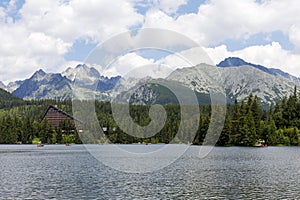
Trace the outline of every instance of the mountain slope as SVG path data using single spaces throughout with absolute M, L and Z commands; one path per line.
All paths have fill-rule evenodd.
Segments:
M 2 89 L 0 89 L 0 100 L 3 101 L 9 101 L 20 100 L 19 98 L 12 94 Z
M 15 95 L 20 98 L 25 99 L 52 99 L 56 98 L 63 99 L 70 98 L 72 90 L 71 89 L 71 82 L 66 77 L 62 77 L 62 75 L 60 74 L 51 73 L 47 74 L 42 70 L 38 70 L 40 71 L 35 72 L 30 78 L 25 80 L 13 93 Z
M 16 89 L 20 87 L 20 85 L 25 81 L 23 80 L 19 80 L 17 81 L 11 82 L 6 86 L 6 90 L 11 93 L 16 90 Z
M 130 104 L 141 105 L 150 105 L 159 104 L 163 105 L 168 104 L 179 104 L 179 100 L 173 92 L 168 88 L 162 85 L 156 84 L 147 83 L 144 85 L 142 85 L 134 91 L 129 101 Z M 191 90 L 186 87 L 182 84 L 180 84 L 176 81 L 164 81 L 165 83 L 172 84 L 172 89 L 176 90 L 175 91 L 181 98 L 182 104 L 190 104 L 193 102 L 190 98 L 190 94 Z M 199 104 L 210 104 L 211 100 L 209 94 L 207 94 L 195 92 L 196 98 Z
M 88 67 L 86 64 L 80 65 L 82 64 L 78 65 L 74 68 L 69 68 L 63 72 L 62 73 L 63 76 L 65 76 L 77 86 L 79 86 L 83 88 L 94 90 L 101 92 L 106 92 L 113 89 L 114 87 L 120 79 L 122 77 L 118 76 L 109 78 L 101 75 L 100 74 L 96 69 L 92 67 Z
M 226 67 L 218 68 L 220 75 L 220 79 L 215 74 L 215 70 L 210 70 L 215 67 L 205 64 L 201 64 L 194 67 L 185 68 L 177 70 L 168 77 L 168 79 L 178 81 L 200 93 L 208 94 L 210 90 L 217 90 L 217 85 L 221 86 L 225 90 L 227 98 L 232 102 L 234 99 L 243 100 L 251 93 L 258 96 L 263 104 L 268 105 L 277 101 L 286 95 L 292 94 L 294 86 L 299 84 L 288 78 L 282 76 L 274 75 L 252 66 Z M 215 80 L 211 78 L 215 76 Z
M 217 65 L 219 67 L 202 64 L 192 67 L 177 69 L 168 76 L 165 80 L 176 82 L 195 91 L 196 95 L 200 103 L 206 103 L 210 101 L 209 95 L 211 91 L 225 91 L 227 96 L 227 101 L 232 102 L 236 99 L 241 100 L 245 99 L 250 93 L 257 95 L 264 105 L 268 105 L 277 101 L 283 97 L 292 93 L 295 85 L 300 85 L 297 78 L 277 69 L 272 69 L 246 62 L 238 58 L 228 58 Z M 23 99 L 36 99 L 57 98 L 62 99 L 71 98 L 72 94 L 72 89 L 79 89 L 80 92 L 78 98 L 93 98 L 93 96 L 100 100 L 109 100 L 125 91 L 131 90 L 135 85 L 148 82 L 152 80 L 159 80 L 148 77 L 144 79 L 128 78 L 118 76 L 109 78 L 101 75 L 95 68 L 84 65 L 78 65 L 74 68 L 69 68 L 60 74 L 58 73 L 46 73 L 42 70 L 35 72 L 30 78 L 23 81 L 11 82 L 6 88 L 18 88 L 12 93 Z M 133 96 L 132 103 L 141 104 L 162 103 L 162 104 L 179 102 L 174 97 L 171 92 L 164 88 L 154 84 L 139 88 Z
M 85 92 L 95 92 L 95 95 L 101 100 L 108 100 L 108 93 L 114 88 L 117 83 L 121 78 L 120 76 L 113 77 L 109 78 L 101 75 L 95 68 L 84 65 L 78 65 L 74 68 L 69 68 L 65 71 L 61 73 L 47 73 L 42 70 L 36 71 L 30 78 L 23 81 L 18 81 L 10 83 L 6 88 L 10 88 L 11 90 L 15 87 L 17 89 L 13 90 L 13 94 L 23 99 L 52 99 L 56 98 L 61 99 L 67 99 L 72 97 L 72 89 L 77 88 Z
M 24 103 L 22 99 L 20 99 L 12 94 L 0 88 L 0 109 L 4 108 L 8 108 L 14 105 L 20 105 Z
M 272 68 L 268 68 L 261 65 L 254 64 L 247 62 L 240 58 L 236 57 L 229 57 L 217 64 L 218 67 L 230 67 L 247 66 L 251 66 L 269 74 L 282 76 L 286 78 L 291 79 L 295 81 L 299 81 L 299 78 L 298 78 L 287 73 L 282 71 L 283 70 Z

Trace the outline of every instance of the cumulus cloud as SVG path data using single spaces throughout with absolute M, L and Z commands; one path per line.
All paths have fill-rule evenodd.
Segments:
M 214 63 L 203 48 L 199 47 L 195 47 L 189 49 L 171 54 L 167 56 L 156 61 L 157 64 L 163 64 L 168 66 L 174 70 L 180 68 L 189 67 L 197 65 L 203 63 L 207 64 L 214 65 Z
M 168 14 L 171 14 L 176 13 L 176 12 L 180 6 L 186 4 L 187 2 L 187 0 L 175 0 L 177 1 L 171 0 L 160 0 L 158 4 L 159 4 L 159 8 Z
M 22 20 L 31 31 L 44 32 L 45 34 L 60 38 L 65 41 L 73 41 L 79 38 L 90 38 L 98 42 L 108 38 L 115 34 L 128 30 L 128 28 L 142 22 L 143 16 L 137 13 L 134 8 L 134 4 L 123 0 L 116 0 L 112 2 L 104 0 L 85 0 L 87 1 L 75 0 L 70 1 L 48 0 L 39 1 L 33 0 L 28 0 L 21 10 L 20 13 L 22 17 Z
M 54 68 L 60 65 L 64 62 L 63 56 L 68 50 L 71 44 L 65 42 L 60 39 L 45 35 L 44 33 L 38 32 L 32 32 L 27 29 L 22 25 L 8 24 L 0 29 L 0 41 L 2 45 L 0 47 L 0 52 L 1 56 L 0 61 L 0 80 L 6 81 L 24 78 L 32 74 L 36 69 L 40 68 L 49 69 Z
M 227 39 L 247 38 L 251 35 L 263 32 L 270 32 L 280 30 L 287 34 L 289 29 L 296 24 L 300 25 L 300 21 L 298 16 L 300 11 L 300 2 L 296 0 L 278 1 L 263 1 L 262 3 L 258 3 L 254 0 L 244 0 L 246 1 L 234 0 L 230 1 L 230 3 L 226 0 L 211 0 L 199 6 L 197 13 L 189 13 L 177 17 L 172 17 L 159 10 L 151 10 L 146 13 L 144 27 L 154 27 L 165 28 L 180 32 L 192 38 L 204 46 L 218 44 Z
M 143 67 L 143 66 L 155 64 L 153 59 L 148 59 L 141 56 L 134 52 L 133 53 L 129 53 L 119 57 L 120 58 L 116 58 L 115 62 L 114 62 L 109 66 L 104 69 L 103 70 L 104 75 L 109 76 L 122 75 L 122 76 L 126 75 L 132 71 L 133 70 L 137 68 Z
M 3 7 L 0 7 L 0 19 L 3 19 L 5 16 L 6 15 L 5 10 Z
M 298 25 L 294 25 L 290 27 L 289 32 L 289 36 L 290 40 L 295 46 L 297 51 L 300 52 L 300 24 Z
M 298 69 L 300 46 L 299 36 L 300 32 L 300 1 L 296 0 L 281 1 L 277 0 L 264 0 L 259 3 L 255 0 L 231 0 L 214 0 L 206 1 L 198 7 L 198 12 L 179 15 L 177 11 L 180 6 L 188 3 L 187 0 L 174 1 L 170 0 L 116 0 L 112 2 L 105 0 L 69 0 L 65 1 L 59 0 L 27 0 L 20 10 L 16 10 L 17 0 L 12 0 L 4 7 L 0 7 L 0 80 L 5 81 L 26 78 L 40 67 L 52 71 L 57 71 L 67 62 L 64 58 L 65 54 L 69 51 L 76 40 L 83 40 L 93 43 L 103 42 L 117 34 L 138 26 L 173 30 L 185 35 L 205 47 L 210 46 L 219 46 L 207 50 L 214 61 L 219 61 L 229 56 L 240 56 L 248 61 L 272 67 L 277 67 L 294 74 L 299 75 Z M 229 52 L 223 42 L 229 39 L 236 39 L 247 38 L 258 33 L 270 33 L 275 31 L 280 31 L 288 36 L 291 43 L 295 46 L 295 50 L 285 50 L 276 42 L 269 45 L 249 47 L 239 51 Z M 118 64 L 122 67 L 139 64 L 152 64 L 152 60 L 142 58 L 137 55 L 129 55 Z M 140 14 L 136 9 L 137 4 L 141 4 L 142 1 L 152 5 L 144 15 Z M 179 64 L 171 57 L 167 57 L 160 63 Z M 10 16 L 17 12 L 18 18 Z
M 181 51 L 173 53 L 169 52 L 169 54 L 159 59 L 149 58 L 142 57 L 144 56 L 150 57 L 146 50 L 142 56 L 135 52 L 128 53 L 117 58 L 111 65 L 104 69 L 99 69 L 103 74 L 107 76 L 113 76 L 118 75 L 130 77 L 135 76 L 143 77 L 150 76 L 156 78 L 163 78 L 167 77 L 170 73 L 179 68 L 189 67 L 194 66 L 198 64 L 203 63 L 214 65 L 213 61 L 211 59 L 203 48 L 199 47 L 196 47 Z
M 281 45 L 277 42 L 270 43 L 272 44 L 251 46 L 241 50 L 235 51 L 229 51 L 226 45 L 222 45 L 212 48 L 198 49 L 194 48 L 173 54 L 170 54 L 158 60 L 150 59 L 145 58 L 135 53 L 130 53 L 120 57 L 107 69 L 102 72 L 108 76 L 112 76 L 116 74 L 121 75 L 125 75 L 136 69 L 144 67 L 143 70 L 145 70 L 147 66 L 152 67 L 161 65 L 168 69 L 173 70 L 180 68 L 193 66 L 193 63 L 205 63 L 215 65 L 219 63 L 227 57 L 238 57 L 254 64 L 259 64 L 269 68 L 277 68 L 296 76 L 300 77 L 300 55 L 288 50 L 283 49 Z
M 77 39 L 82 39 L 95 43 L 100 42 L 110 37 L 142 22 L 143 16 L 136 12 L 133 2 L 129 1 L 119 0 L 114 1 L 113 3 L 105 0 L 89 0 L 85 1 L 77 0 L 64 1 L 56 0 L 45 0 L 41 1 L 31 0 L 27 0 L 18 12 L 19 19 L 14 19 L 10 14 L 11 10 L 15 9 L 15 1 L 11 0 L 6 8 L 0 7 L 0 55 L 0 80 L 4 81 L 20 79 L 27 77 L 40 67 L 51 71 L 55 71 L 66 62 L 64 56 Z

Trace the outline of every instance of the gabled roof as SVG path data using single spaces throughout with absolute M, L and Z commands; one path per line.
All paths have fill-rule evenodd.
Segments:
M 42 118 L 42 120 L 43 120 L 50 109 L 52 108 L 60 113 L 63 113 L 61 114 L 65 115 L 74 120 L 74 117 L 60 109 L 52 105 L 50 105 L 44 114 Z
M 76 121 L 82 124 L 84 124 L 83 122 L 79 120 L 74 118 L 73 116 L 58 108 L 53 105 L 50 105 L 44 114 L 42 118 L 43 121 L 45 117 L 49 110 L 52 108 L 58 112 L 64 115 L 65 115 L 72 120 Z

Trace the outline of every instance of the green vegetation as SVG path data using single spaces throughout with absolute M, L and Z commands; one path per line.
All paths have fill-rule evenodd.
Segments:
M 11 108 L 15 106 L 23 105 L 25 102 L 12 94 L 11 94 L 8 92 L 0 88 L 0 109 L 7 108 Z
M 300 99 L 295 89 L 294 94 L 284 98 L 273 106 L 266 110 L 262 108 L 257 97 L 250 94 L 246 101 L 236 102 L 232 105 L 227 105 L 227 109 L 225 123 L 217 144 L 221 146 L 253 146 L 260 142 L 266 143 L 268 145 L 289 145 L 296 146 L 300 145 Z M 67 143 L 82 143 L 73 123 L 67 120 L 63 121 L 58 128 L 53 131 L 48 120 L 40 121 L 49 104 L 55 105 L 66 112 L 71 114 L 72 101 L 44 100 L 23 101 L 0 90 L 1 94 L 0 99 L 0 144 L 14 144 L 18 143 L 27 144 L 37 143 L 39 142 L 52 144 Z M 112 115 L 112 111 L 110 103 L 104 102 L 95 102 L 97 116 L 101 127 L 108 127 L 105 131 L 106 138 L 96 136 L 83 132 L 83 137 L 87 136 L 91 138 L 84 138 L 84 142 L 95 143 L 108 143 L 106 142 L 130 144 L 131 143 L 163 143 L 178 142 L 176 135 L 179 134 L 183 135 L 183 142 L 191 142 L 194 144 L 202 144 L 207 133 L 211 117 L 211 105 L 198 105 L 201 113 L 199 124 L 192 120 L 181 122 L 180 104 L 168 104 L 164 105 L 167 115 L 167 120 L 162 130 L 153 136 L 149 137 L 143 137 L 142 131 L 140 137 L 134 137 L 122 131 L 117 125 Z M 149 106 L 130 105 L 130 115 L 134 122 L 142 126 L 148 125 L 151 121 L 149 117 Z M 183 132 L 178 131 L 181 123 L 188 124 L 188 127 L 198 127 L 195 138 L 187 128 Z M 86 127 L 90 133 L 97 124 L 86 124 Z M 128 123 L 125 117 L 123 124 Z M 195 105 L 184 105 L 187 107 Z
M 260 141 L 264 141 L 265 144 L 274 146 L 279 145 L 294 146 L 298 146 L 300 143 L 300 99 L 298 98 L 296 86 L 293 94 L 289 98 L 285 97 L 280 101 L 276 103 L 275 108 L 270 106 L 269 110 L 262 110 L 257 97 L 254 97 L 250 94 L 246 102 L 242 101 L 239 105 L 236 101 L 233 106 L 228 106 L 228 109 L 225 124 L 221 135 L 218 142 L 219 145 L 230 145 L 249 146 L 253 146 Z
M 18 143 L 27 144 L 35 144 L 39 142 L 44 143 L 65 143 L 66 141 L 72 143 L 81 143 L 78 140 L 77 132 L 73 133 L 74 140 L 72 140 L 69 135 L 63 133 L 62 130 L 66 131 L 75 129 L 74 125 L 69 122 L 63 122 L 57 130 L 52 130 L 51 126 L 47 120 L 41 121 L 41 118 L 46 110 L 50 104 L 56 104 L 68 112 L 72 111 L 71 110 L 71 101 L 40 100 L 34 101 L 25 101 L 20 105 L 18 101 L 14 102 L 17 104 L 11 104 L 11 106 L 0 109 L 0 144 L 14 144 Z

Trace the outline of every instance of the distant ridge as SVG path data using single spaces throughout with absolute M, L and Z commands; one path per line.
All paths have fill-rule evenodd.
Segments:
M 283 71 L 279 69 L 272 68 L 268 68 L 261 65 L 249 63 L 240 58 L 236 57 L 229 57 L 217 64 L 218 67 L 230 67 L 247 66 L 251 66 L 256 68 L 260 70 L 268 73 L 274 75 L 279 75 L 289 79 L 291 79 L 295 81 L 299 81 L 300 79 Z
M 225 67 L 242 66 L 251 66 L 259 69 L 265 72 L 273 74 L 269 69 L 261 65 L 258 65 L 247 62 L 240 58 L 236 57 L 229 57 L 222 61 L 218 64 L 216 65 L 219 67 Z
M 56 98 L 63 99 L 70 98 L 71 94 L 71 89 L 70 82 L 71 81 L 64 77 L 59 73 L 47 73 L 40 69 L 40 70 L 36 71 L 29 79 L 24 80 L 24 81 L 14 92 L 13 90 L 13 94 L 20 98 L 25 99 L 43 99 L 41 98 L 47 99 Z
M 126 77 L 116 76 L 111 78 L 102 75 L 94 68 L 83 64 L 79 64 L 74 68 L 69 68 L 61 73 L 47 73 L 42 70 L 38 70 L 29 78 L 25 80 L 12 82 L 7 85 L 5 89 L 22 99 L 72 99 L 72 91 L 74 88 L 80 91 L 75 98 L 84 99 L 95 98 L 102 101 L 110 101 L 112 98 L 137 85 L 152 79 L 151 76 L 144 80 L 133 78 L 126 79 Z M 284 97 L 293 93 L 294 87 L 300 88 L 299 79 L 278 69 L 274 69 L 250 63 L 236 57 L 229 57 L 218 64 L 221 84 L 224 89 L 229 102 L 234 102 L 235 99 L 240 100 L 246 99 L 249 94 L 257 95 L 259 99 L 263 104 L 268 105 L 273 104 Z M 209 102 L 209 98 L 210 88 L 213 84 L 207 76 L 213 77 L 216 75 L 211 73 L 211 65 L 200 64 L 193 67 L 182 68 L 176 70 L 167 77 L 166 80 L 180 83 L 196 92 L 199 102 L 205 104 Z M 152 103 L 160 103 L 165 104 L 177 102 L 170 93 L 163 88 L 155 85 L 138 89 L 129 101 L 135 104 L 143 103 L 149 105 Z M 88 95 L 94 93 L 94 98 Z

